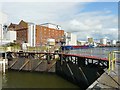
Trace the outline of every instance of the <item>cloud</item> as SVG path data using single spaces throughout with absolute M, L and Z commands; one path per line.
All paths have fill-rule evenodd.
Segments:
M 73 3 L 62 2 L 58 3 L 59 2 L 51 2 L 53 3 L 49 2 L 45 3 L 46 2 L 36 3 L 38 2 L 30 3 L 21 3 L 23 2 L 19 3 L 16 2 L 12 3 L 3 3 L 3 9 L 2 7 L 3 11 L 4 11 L 9 14 L 9 21 L 15 21 L 15 23 L 20 21 L 22 19 L 28 21 L 30 21 L 38 23 L 51 22 L 56 23 L 54 22 L 59 21 L 67 19 L 66 17 L 68 17 L 68 15 L 71 16 L 75 13 L 77 12 L 75 8 L 78 4 L 79 3 L 75 3 L 71 2 Z M 82 4 L 81 6 L 78 7 L 82 8 Z
M 89 36 L 90 37 L 92 37 L 96 39 L 105 38 L 103 37 L 107 36 L 111 39 L 117 39 L 118 37 L 118 17 L 114 15 L 113 15 L 110 13 L 103 11 L 105 12 L 101 11 L 96 11 L 98 12 L 88 12 L 82 13 L 82 12 L 78 15 L 74 16 L 73 19 L 70 20 L 63 24 L 63 27 L 65 27 L 65 31 L 66 30 L 70 32 L 76 32 L 78 39 L 85 39 Z
M 117 16 L 112 14 L 112 11 L 108 10 L 99 11 L 95 11 L 89 12 L 90 11 L 84 12 L 81 11 L 85 8 L 86 3 L 71 2 L 67 3 L 69 2 L 33 2 L 34 3 L 23 2 L 19 3 L 15 2 L 12 3 L 8 2 L 9 3 L 4 3 L 2 4 L 2 8 L 4 12 L 8 13 L 9 17 L 9 24 L 10 22 L 15 23 L 17 23 L 22 19 L 29 22 L 33 22 L 37 24 L 46 23 L 46 22 L 53 23 L 61 25 L 63 30 L 75 33 L 77 35 L 78 39 L 85 39 L 88 37 L 93 37 L 98 39 L 106 36 L 112 39 L 116 39 L 118 36 L 117 34 L 118 18 Z M 93 0 L 91 1 L 95 1 L 97 0 Z

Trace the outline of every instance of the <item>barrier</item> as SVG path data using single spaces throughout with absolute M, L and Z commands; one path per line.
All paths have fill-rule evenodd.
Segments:
M 110 71 L 115 69 L 116 58 L 115 54 L 118 53 L 120 53 L 120 51 L 111 51 L 113 52 L 109 52 L 108 54 L 109 66 L 108 71 L 110 74 Z

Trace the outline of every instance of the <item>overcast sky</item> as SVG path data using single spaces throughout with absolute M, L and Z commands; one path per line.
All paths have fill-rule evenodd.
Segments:
M 105 37 L 109 39 L 117 39 L 118 37 L 118 0 L 105 0 L 108 1 L 112 1 L 110 2 L 100 2 L 97 0 L 86 0 L 86 2 L 82 2 L 84 0 L 79 0 L 75 2 L 71 1 L 61 2 L 62 1 L 55 2 L 54 0 L 51 2 L 44 2 L 50 0 L 46 0 L 43 2 L 37 2 L 37 0 L 34 0 L 34 2 L 31 0 L 28 2 L 16 2 L 13 0 L 10 1 L 12 2 L 6 2 L 9 0 L 4 1 L 0 3 L 0 7 L 2 12 L 6 13 L 8 16 L 8 23 L 19 23 L 21 19 L 22 20 L 29 22 L 32 22 L 37 24 L 48 23 L 53 23 L 62 26 L 62 29 L 66 31 L 75 33 L 77 36 L 79 41 L 80 40 L 87 40 L 88 37 L 92 37 L 95 39 L 105 38 Z M 82 1 L 81 2 L 77 2 L 80 1 Z M 117 2 L 112 2 L 115 1 Z M 24 0 L 20 0 L 22 1 Z M 99 0 L 101 1 L 103 0 Z

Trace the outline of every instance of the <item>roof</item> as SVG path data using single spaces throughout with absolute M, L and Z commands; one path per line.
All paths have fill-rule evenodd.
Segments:
M 16 24 L 11 23 L 8 28 L 14 28 L 18 25 Z
M 44 23 L 39 25 L 45 25 L 50 24 L 58 26 L 61 26 L 56 24 L 50 23 Z

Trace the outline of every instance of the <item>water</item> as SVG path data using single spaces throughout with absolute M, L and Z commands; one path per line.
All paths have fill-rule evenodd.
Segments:
M 5 76 L 4 74 L 2 79 L 3 83 L 2 81 L 3 85 L 3 88 L 79 88 L 79 87 L 75 85 L 60 77 L 55 74 L 46 73 L 32 72 L 24 72 L 12 71 L 8 71 Z
M 108 53 L 114 51 L 118 51 L 118 48 L 116 47 L 101 47 L 103 48 L 96 47 L 98 48 L 94 48 L 82 49 L 72 50 L 68 53 L 73 54 L 77 54 L 91 56 L 95 56 L 103 58 L 108 58 Z
M 34 72 L 25 72 L 11 71 L 7 71 L 5 76 L 4 74 L 2 77 L 2 87 L 5 88 L 79 88 L 79 87 L 62 78 L 58 76 L 55 74 L 42 73 Z M 115 47 L 111 48 L 108 48 L 108 47 L 106 48 L 93 48 L 85 49 L 71 50 L 70 53 L 73 54 L 80 54 L 85 55 L 96 56 L 100 57 L 107 58 L 108 54 L 108 52 L 115 50 L 117 50 L 119 49 Z

